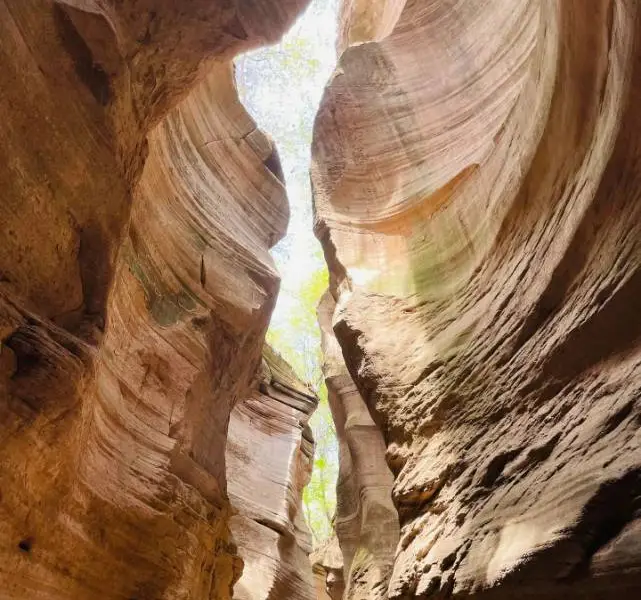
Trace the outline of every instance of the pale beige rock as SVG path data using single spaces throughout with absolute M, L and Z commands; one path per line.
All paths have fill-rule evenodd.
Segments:
M 244 572 L 234 590 L 234 600 L 314 600 L 314 586 L 311 567 L 308 557 L 311 550 L 311 535 L 303 517 L 301 503 L 303 487 L 308 483 L 312 470 L 314 442 L 307 422 L 318 401 L 314 394 L 300 382 L 291 369 L 278 354 L 266 346 L 263 355 L 263 365 L 259 388 L 249 397 L 237 403 L 231 415 L 226 455 L 229 497 L 236 514 L 231 521 L 231 529 L 244 563 Z
M 346 49 L 324 96 L 314 132 L 313 167 L 317 228 L 331 271 L 331 290 L 338 306 L 332 321 L 350 372 L 382 431 L 395 480 L 393 494 L 402 526 L 389 588 L 389 599 L 460 597 L 515 598 L 632 598 L 641 595 L 639 518 L 641 490 L 641 366 L 639 310 L 641 259 L 641 148 L 641 21 L 638 2 L 627 0 L 499 0 L 459 2 L 407 0 L 389 36 Z M 357 31 L 354 13 L 347 12 L 346 31 Z M 380 31 L 369 22 L 366 31 Z
M 332 296 L 327 292 L 323 297 L 318 308 L 324 358 L 323 369 L 339 447 L 339 473 L 337 485 L 337 507 L 335 519 L 335 530 L 342 557 L 341 566 L 345 588 L 344 600 L 370 600 L 386 598 L 389 579 L 392 570 L 394 553 L 399 540 L 399 522 L 392 498 L 393 477 L 385 461 L 385 445 L 381 433 L 374 422 L 345 365 L 340 348 L 333 333 L 331 321 L 335 306 Z M 328 558 L 332 553 L 329 549 L 319 562 L 326 568 L 328 577 L 335 577 L 336 559 Z
M 345 592 L 344 563 L 343 555 L 337 536 L 333 536 L 313 552 L 310 556 L 314 576 L 316 591 L 316 600 L 342 600 Z

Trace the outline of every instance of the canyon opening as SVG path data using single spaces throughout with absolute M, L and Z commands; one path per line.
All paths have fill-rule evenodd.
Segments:
M 603 600 L 641 597 L 641 8 L 630 0 L 0 0 L 0 600 L 421 600 L 445 598 Z
M 235 74 L 241 100 L 261 129 L 270 135 L 278 150 L 290 207 L 290 218 L 287 234 L 272 251 L 281 279 L 281 285 L 266 340 L 292 367 L 297 375 L 319 399 L 319 404 L 309 421 L 314 440 L 314 455 L 311 479 L 303 493 L 303 510 L 312 534 L 314 547 L 325 546 L 332 534 L 332 521 L 336 503 L 335 490 L 338 467 L 338 448 L 322 368 L 321 341 L 316 312 L 322 295 L 328 287 L 327 269 L 320 245 L 313 233 L 312 197 L 309 174 L 314 120 L 323 90 L 335 66 L 338 7 L 338 0 L 314 0 L 278 45 L 259 49 L 237 58 L 235 62 Z

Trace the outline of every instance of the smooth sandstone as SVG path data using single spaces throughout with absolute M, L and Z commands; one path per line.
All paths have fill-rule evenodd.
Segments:
M 228 600 L 243 564 L 231 534 L 225 458 L 228 422 L 234 406 L 252 395 L 261 361 L 264 336 L 278 290 L 278 277 L 268 250 L 286 231 L 288 209 L 276 150 L 242 108 L 235 89 L 231 61 L 238 52 L 279 38 L 307 2 L 303 0 L 217 2 L 197 0 L 187 3 L 164 0 L 92 1 L 0 0 L 0 224 L 0 596 L 4 600 L 47 599 Z
M 237 403 L 231 415 L 226 453 L 228 488 L 231 502 L 237 514 L 231 519 L 231 529 L 244 563 L 243 575 L 234 588 L 234 600 L 265 600 L 272 599 L 315 600 L 311 566 L 308 557 L 311 551 L 311 536 L 302 512 L 302 492 L 311 475 L 313 461 L 314 443 L 308 421 L 318 402 L 314 394 L 300 382 L 289 366 L 277 353 L 266 347 L 263 356 L 262 372 L 258 389 L 248 398 Z
M 0 0 L 0 599 L 204 600 L 419 599 L 455 597 L 617 600 L 641 596 L 641 283 L 641 8 L 635 0 L 344 0 L 337 43 L 342 58 L 324 96 L 315 127 L 312 173 L 318 234 L 330 269 L 330 291 L 319 306 L 328 393 L 341 451 L 335 540 L 313 554 L 300 509 L 302 487 L 309 478 L 313 445 L 307 422 L 317 400 L 263 341 L 278 290 L 278 276 L 268 251 L 286 230 L 288 208 L 276 149 L 238 103 L 231 62 L 238 52 L 279 39 L 307 0 Z

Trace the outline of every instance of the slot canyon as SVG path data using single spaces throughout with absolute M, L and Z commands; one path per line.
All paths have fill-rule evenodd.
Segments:
M 239 99 L 233 61 L 242 53 L 280 41 L 311 0 L 0 0 L 0 600 L 421 600 L 446 598 L 632 600 L 641 597 L 641 4 L 636 0 L 340 0 L 337 18 L 337 65 L 324 90 L 315 121 L 311 151 L 314 227 L 329 273 L 329 286 L 318 305 L 324 376 L 338 443 L 337 503 L 331 540 L 315 546 L 301 506 L 312 472 L 315 442 L 309 422 L 320 398 L 265 339 L 279 291 L 279 273 L 270 251 L 286 233 L 290 210 L 277 145 L 259 128 Z

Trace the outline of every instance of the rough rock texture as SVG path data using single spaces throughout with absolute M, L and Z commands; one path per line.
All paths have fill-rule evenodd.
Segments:
M 318 308 L 319 323 L 321 328 L 324 359 L 323 369 L 339 447 L 339 474 L 337 484 L 337 506 L 335 518 L 335 530 L 342 557 L 343 580 L 346 584 L 345 598 L 351 600 L 373 600 L 387 597 L 387 587 L 393 564 L 394 553 L 399 540 L 399 524 L 391 493 L 394 480 L 385 460 L 385 445 L 381 433 L 374 422 L 345 365 L 340 348 L 334 336 L 331 323 L 335 305 L 331 294 L 325 293 Z M 337 566 L 331 548 L 317 562 L 326 568 L 329 588 L 334 587 L 329 579 L 335 580 Z
M 390 599 L 459 597 L 508 598 L 632 598 L 641 596 L 641 237 L 641 18 L 636 0 L 499 0 L 452 2 L 444 0 L 346 2 L 339 45 L 375 40 L 346 48 L 323 100 L 314 131 L 313 166 L 317 228 L 331 272 L 331 292 L 337 303 L 332 323 L 350 372 L 385 439 L 402 533 L 387 594 Z
M 268 249 L 285 231 L 287 208 L 276 152 L 238 103 L 229 62 L 236 51 L 279 37 L 307 0 L 191 0 L 79 0 L 56 3 L 46 0 L 0 0 L 0 359 L 0 598 L 5 599 L 227 599 L 242 567 L 229 534 L 224 453 L 229 416 L 237 398 L 246 398 L 260 362 L 264 334 L 279 285 Z
M 229 495 L 233 508 L 239 513 L 231 519 L 231 529 L 244 563 L 243 575 L 234 588 L 234 600 L 315 600 L 314 585 L 308 556 L 311 550 L 311 535 L 303 518 L 301 502 L 303 488 L 310 479 L 313 460 L 314 442 L 307 421 L 319 401 L 297 378 L 282 358 L 266 347 L 263 356 L 262 374 L 259 389 L 246 399 L 237 403 L 231 415 L 226 453 Z

